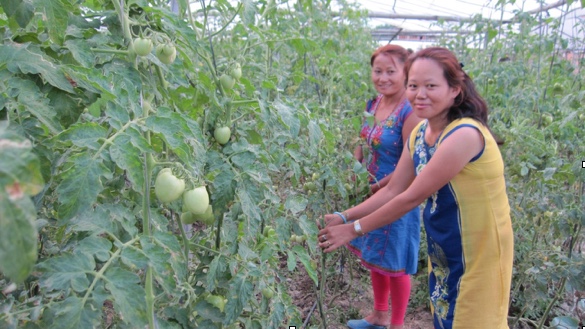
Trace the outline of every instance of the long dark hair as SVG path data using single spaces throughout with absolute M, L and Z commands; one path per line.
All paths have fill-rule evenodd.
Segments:
M 424 58 L 435 61 L 443 70 L 444 76 L 450 87 L 460 88 L 460 93 L 454 100 L 453 104 L 449 109 L 447 116 L 449 122 L 462 118 L 472 118 L 477 120 L 487 127 L 498 144 L 501 145 L 505 142 L 492 132 L 488 124 L 488 107 L 486 102 L 480 95 L 477 90 L 473 81 L 463 69 L 463 65 L 458 61 L 456 57 L 450 50 L 440 47 L 430 47 L 418 51 L 410 56 L 405 63 L 405 82 L 408 81 L 408 74 L 412 65 L 417 59 Z

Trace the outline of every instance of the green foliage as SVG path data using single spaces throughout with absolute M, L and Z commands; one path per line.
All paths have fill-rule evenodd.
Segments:
M 366 62 L 374 44 L 368 37 L 364 16 L 348 5 L 341 6 L 342 18 L 334 22 L 327 1 L 286 7 L 276 3 L 246 1 L 236 7 L 222 0 L 192 13 L 186 1 L 179 2 L 180 14 L 156 1 L 94 1 L 77 3 L 66 1 L 1 1 L 0 90 L 0 266 L 0 325 L 8 327 L 78 328 L 115 327 L 207 328 L 232 327 L 279 328 L 284 323 L 302 323 L 285 286 L 287 271 L 306 269 L 316 284 L 319 276 L 311 261 L 317 258 L 315 218 L 336 206 L 345 207 L 350 199 L 344 185 L 353 172 L 364 175 L 363 167 L 355 164 L 349 152 L 338 154 L 338 149 L 350 149 L 349 138 L 331 133 L 337 127 L 358 121 L 363 104 L 370 91 Z M 154 177 L 164 167 L 186 181 L 186 190 L 205 185 L 209 192 L 215 221 L 211 224 L 180 225 L 182 198 L 164 205 L 158 202 L 153 192 Z M 137 57 L 132 42 L 139 37 L 149 37 L 155 47 L 174 44 L 178 57 L 161 59 L 153 52 Z M 314 172 L 320 172 L 319 198 L 305 194 L 301 185 Z M 214 142 L 213 132 L 217 126 L 229 126 L 233 136 L 224 146 Z M 232 72 L 238 62 L 242 75 L 229 90 L 220 83 L 220 75 Z M 225 308 L 209 302 L 209 295 L 225 298 Z M 308 243 L 289 242 L 292 234 L 308 237 Z M 292 259 L 287 270 L 279 262 L 290 250 Z M 269 303 L 260 291 L 268 286 L 274 293 Z M 269 236 L 262 233 L 269 226 L 275 229 Z
M 351 155 L 366 99 L 373 96 L 367 63 L 375 46 L 365 26 L 365 14 L 343 1 L 334 18 L 328 1 L 280 2 L 270 1 L 212 2 L 192 13 L 187 1 L 180 1 L 178 14 L 158 1 L 86 1 L 81 4 L 68 1 L 0 1 L 0 206 L 0 326 L 10 328 L 168 327 L 173 328 L 279 328 L 284 324 L 299 325 L 303 322 L 287 291 L 287 274 L 304 270 L 317 287 L 325 276 L 336 273 L 328 264 L 339 260 L 322 258 L 316 247 L 316 224 L 321 215 L 359 202 L 368 173 Z M 562 20 L 521 14 L 507 26 L 477 20 L 454 28 L 476 30 L 474 35 L 463 34 L 442 42 L 456 52 L 492 110 L 490 118 L 494 132 L 506 140 L 503 148 L 516 244 L 510 325 L 526 321 L 560 328 L 574 325 L 576 316 L 556 307 L 574 291 L 583 291 L 584 260 L 579 248 L 583 240 L 585 173 L 580 167 L 584 150 L 582 62 L 561 56 L 572 49 L 583 49 L 583 40 L 567 40 L 561 35 Z M 207 186 L 215 220 L 210 224 L 179 225 L 183 198 L 165 205 L 158 202 L 153 191 L 154 176 L 163 168 L 169 168 L 191 188 Z M 175 45 L 177 59 L 161 61 L 154 52 L 137 57 L 131 44 L 138 36 L 152 39 L 154 46 Z M 239 63 L 242 75 L 228 91 L 220 82 L 221 74 L 230 74 Z M 232 138 L 223 146 L 212 138 L 216 127 L 230 127 Z M 422 248 L 419 279 L 424 287 L 425 262 Z M 209 296 L 220 296 L 225 302 L 223 309 L 210 302 Z M 427 304 L 421 292 L 414 297 L 414 306 Z M 541 23 L 548 27 L 548 34 L 531 32 Z M 269 286 L 275 293 L 269 300 L 260 292 Z

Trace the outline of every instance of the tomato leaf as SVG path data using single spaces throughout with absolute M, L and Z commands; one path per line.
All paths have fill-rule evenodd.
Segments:
M 206 319 L 216 323 L 221 323 L 224 317 L 221 311 L 216 307 L 204 299 L 200 299 L 195 305 L 194 309 L 198 314 L 200 316 L 204 319 Z M 209 327 L 212 328 L 217 326 L 214 325 Z M 198 323 L 198 325 L 203 325 L 201 324 Z
M 8 84 L 13 88 L 11 96 L 15 97 L 20 104 L 29 112 L 33 115 L 49 129 L 54 134 L 58 133 L 63 129 L 56 117 L 55 112 L 51 107 L 49 103 L 50 101 L 32 80 L 27 80 L 16 77 L 14 77 L 9 80 Z
M 314 281 L 315 285 L 318 285 L 318 278 L 316 270 L 311 266 L 310 261 L 310 256 L 305 248 L 299 245 L 295 245 L 293 248 L 293 252 L 298 256 L 298 258 L 304 266 L 310 278 Z
M 103 262 L 107 261 L 110 257 L 110 251 L 112 248 L 112 243 L 108 240 L 104 238 L 97 236 L 89 236 L 81 241 L 76 249 L 90 256 L 93 256 L 100 261 Z
M 128 178 L 133 185 L 132 187 L 134 190 L 142 193 L 144 185 L 144 174 L 143 155 L 140 150 L 135 147 L 131 141 L 131 137 L 125 134 L 124 134 L 115 139 L 114 143 L 110 148 L 110 155 L 112 159 L 118 167 L 124 170 Z
M 303 195 L 297 194 L 295 195 L 287 198 L 285 202 L 285 208 L 290 211 L 291 211 L 293 215 L 296 215 L 306 209 L 308 202 L 308 201 Z
M 97 200 L 97 195 L 102 191 L 103 187 L 100 178 L 103 177 L 110 177 L 112 173 L 105 167 L 101 161 L 94 159 L 87 153 L 78 153 L 69 158 L 63 171 L 60 176 L 62 180 L 60 185 L 56 189 L 60 204 L 58 208 L 60 218 L 65 219 L 70 219 L 78 213 L 87 209 Z
M 41 52 L 37 46 L 18 44 L 4 44 L 0 46 L 0 63 L 4 63 L 10 72 L 14 73 L 31 74 L 39 74 L 51 85 L 62 90 L 73 93 L 74 91 L 70 83 L 65 77 L 59 65 L 57 65 L 48 57 Z
M 227 266 L 226 260 L 221 255 L 214 258 L 209 264 L 209 268 L 207 274 L 206 283 L 207 281 L 206 290 L 209 291 L 213 291 L 216 287 L 218 278 L 220 274 L 226 270 Z
M 293 271 L 296 267 L 296 260 L 297 258 L 295 253 L 291 250 L 287 250 L 287 267 L 289 271 Z
M 26 1 L 0 0 L 0 4 L 3 9 L 8 17 L 13 17 L 21 28 L 25 28 L 34 16 L 34 7 L 32 2 Z
M 42 273 L 40 280 L 40 285 L 50 291 L 57 290 L 63 290 L 67 291 L 71 288 L 77 292 L 82 292 L 87 290 L 90 284 L 88 273 L 93 273 L 96 265 L 93 257 L 81 252 L 77 251 L 76 252 L 47 259 L 46 261 L 39 263 L 37 267 Z
M 62 44 L 63 37 L 67 28 L 69 15 L 68 15 L 73 9 L 69 1 L 63 0 L 54 0 L 50 1 L 37 1 L 36 5 L 41 8 L 36 9 L 43 12 L 44 23 L 47 28 L 52 41 L 58 44 Z
M 197 162 L 193 155 L 193 150 L 188 143 L 194 142 L 197 140 L 185 119 L 178 115 L 176 115 L 159 108 L 159 112 L 157 116 L 150 116 L 146 121 L 146 126 L 154 132 L 161 134 L 162 138 L 167 142 L 173 151 L 185 164 L 189 166 Z
M 10 132 L 5 132 L 0 128 L 0 166 L 0 188 L 4 191 L 8 190 L 7 186 L 13 186 L 19 190 L 12 192 L 17 194 L 21 192 L 30 196 L 38 194 L 44 188 L 44 180 L 41 174 L 40 167 L 40 162 L 38 158 L 32 151 L 33 146 L 30 141 Z
M 106 138 L 108 133 L 107 129 L 95 123 L 91 122 L 85 122 L 70 127 L 57 136 L 58 140 L 65 142 L 70 142 L 74 145 L 79 147 L 86 148 L 93 150 L 97 150 L 101 147 L 101 143 L 98 142 L 99 139 Z
M 66 299 L 51 306 L 51 308 L 55 313 L 55 318 L 49 328 L 52 329 L 66 329 L 89 328 L 93 328 L 100 325 L 101 319 L 101 309 L 101 305 L 98 305 L 89 300 L 84 303 L 81 298 L 75 296 L 71 296 Z
M 37 234 L 35 226 L 36 212 L 34 205 L 28 196 L 22 194 L 18 196 L 12 196 L 6 193 L 4 186 L 0 185 L 0 271 L 11 280 L 20 283 L 24 281 L 30 273 L 37 259 Z
M 243 186 L 237 189 L 237 195 L 239 200 L 241 204 L 242 210 L 247 217 L 249 226 L 254 228 L 253 232 L 247 231 L 248 234 L 258 232 L 259 224 L 262 219 L 261 211 L 257 203 L 253 201 L 247 189 L 244 189 Z M 248 231 L 252 228 L 248 227 Z
M 141 328 L 147 325 L 145 294 L 144 288 L 140 284 L 140 278 L 134 273 L 119 267 L 112 267 L 105 272 L 106 282 L 106 287 L 113 296 L 114 308 L 120 312 L 125 322 L 132 325 L 132 327 Z
M 254 25 L 255 21 L 255 17 L 257 13 L 257 9 L 254 1 L 250 0 L 244 0 L 243 3 L 243 11 L 241 14 L 242 19 L 245 25 Z
M 223 323 L 228 324 L 236 320 L 241 313 L 253 293 L 253 284 L 247 276 L 246 272 L 242 271 L 235 276 L 230 282 L 228 290 L 229 295 L 227 297 L 228 300 L 225 306 L 225 310 L 226 316 Z

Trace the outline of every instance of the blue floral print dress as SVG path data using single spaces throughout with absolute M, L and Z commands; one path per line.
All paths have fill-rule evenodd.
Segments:
M 356 238 L 349 243 L 348 248 L 361 259 L 362 264 L 367 268 L 385 275 L 392 276 L 416 273 L 417 267 L 420 237 L 420 211 L 418 207 L 406 214 L 399 220 L 367 233 L 363 236 Z M 385 119 L 379 122 L 365 119 L 360 134 L 361 139 L 364 143 L 364 157 L 363 162 L 371 176 L 370 184 L 375 182 L 394 172 L 404 146 L 404 141 L 402 137 L 402 129 L 405 121 L 412 112 L 411 104 L 405 100 Z M 383 96 L 381 94 L 367 104 L 366 111 L 373 117 Z

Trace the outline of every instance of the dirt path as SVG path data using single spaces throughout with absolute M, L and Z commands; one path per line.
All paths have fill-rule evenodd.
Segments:
M 373 306 L 373 299 L 368 272 L 358 265 L 356 269 L 354 265 L 353 280 L 348 270 L 341 273 L 331 270 L 328 276 L 327 285 L 324 298 L 328 329 L 347 329 L 345 323 L 350 319 L 362 318 L 370 312 Z M 293 299 L 294 304 L 298 307 L 304 321 L 310 316 L 307 328 L 314 328 L 321 323 L 319 311 L 315 304 L 317 298 L 314 284 L 301 264 L 289 280 L 289 293 Z M 429 310 L 424 307 L 409 307 L 405 321 L 405 329 L 433 329 L 432 318 Z M 417 286 L 413 285 L 412 291 L 414 292 Z M 359 276 L 368 276 L 365 279 Z M 303 328 L 299 324 L 298 328 Z

